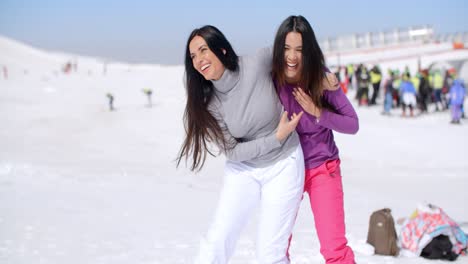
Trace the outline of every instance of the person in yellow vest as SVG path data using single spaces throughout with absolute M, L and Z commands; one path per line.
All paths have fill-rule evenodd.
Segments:
M 376 103 L 376 98 L 378 97 L 382 76 L 380 69 L 376 64 L 371 70 L 370 72 L 370 76 L 373 89 L 373 91 L 369 105 L 375 105 Z
M 352 64 L 348 64 L 346 67 L 347 71 L 348 79 L 349 88 L 354 89 L 352 80 L 354 75 L 354 65 Z
M 398 69 L 394 71 L 394 78 L 392 86 L 393 86 L 393 98 L 395 102 L 396 100 L 396 106 L 397 108 L 400 107 L 401 103 L 399 90 L 401 83 L 401 79 L 400 72 Z
M 151 98 L 152 94 L 152 90 L 149 88 L 145 88 L 142 90 L 145 95 L 146 93 L 146 95 L 148 99 L 148 105 L 146 106 L 151 107 L 152 107 L 152 100 Z
M 432 78 L 432 82 L 434 93 L 434 98 L 435 102 L 436 110 L 437 111 L 443 110 L 442 96 L 443 80 L 442 74 L 440 70 L 435 70 L 433 75 Z
M 417 92 L 419 92 L 420 85 L 420 81 L 421 75 L 419 72 L 415 74 L 411 79 L 411 81 Z

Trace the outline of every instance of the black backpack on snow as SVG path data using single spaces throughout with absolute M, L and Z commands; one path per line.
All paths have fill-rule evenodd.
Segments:
M 437 259 L 448 260 L 453 261 L 457 259 L 458 255 L 454 252 L 452 250 L 453 245 L 452 244 L 448 236 L 444 235 L 440 235 L 434 238 L 433 238 L 431 242 L 427 245 L 424 248 L 421 253 L 421 256 L 428 259 Z

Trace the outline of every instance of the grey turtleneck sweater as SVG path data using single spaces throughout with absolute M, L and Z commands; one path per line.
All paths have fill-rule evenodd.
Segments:
M 213 82 L 215 89 L 215 95 L 209 106 L 209 110 L 218 121 L 224 132 L 227 142 L 236 142 L 235 146 L 224 154 L 229 160 L 242 162 L 253 167 L 263 167 L 268 166 L 287 156 L 299 146 L 299 140 L 295 131 L 287 138 L 281 142 L 276 139 L 276 130 L 280 120 L 283 109 L 275 90 L 271 75 L 271 64 L 272 58 L 271 49 L 262 49 L 255 56 L 239 57 L 239 72 L 233 72 L 226 69 L 220 79 Z

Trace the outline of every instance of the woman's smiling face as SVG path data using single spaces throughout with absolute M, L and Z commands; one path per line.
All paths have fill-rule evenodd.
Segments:
M 285 42 L 284 53 L 284 59 L 285 63 L 284 68 L 286 80 L 289 83 L 296 83 L 300 81 L 302 70 L 302 35 L 297 32 L 289 32 L 286 36 Z
M 225 68 L 222 63 L 209 47 L 206 42 L 203 38 L 199 36 L 195 36 L 190 42 L 189 47 L 190 54 L 194 68 L 207 80 L 216 80 L 220 79 L 224 72 Z

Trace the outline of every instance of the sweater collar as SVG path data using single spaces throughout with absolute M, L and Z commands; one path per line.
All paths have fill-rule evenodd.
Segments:
M 218 80 L 213 80 L 212 82 L 214 86 L 217 91 L 223 93 L 227 93 L 233 89 L 237 84 L 240 80 L 239 71 L 235 72 L 225 69 L 220 79 Z

